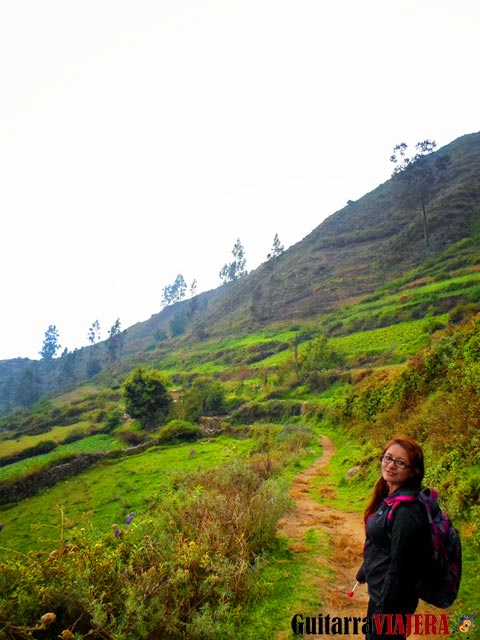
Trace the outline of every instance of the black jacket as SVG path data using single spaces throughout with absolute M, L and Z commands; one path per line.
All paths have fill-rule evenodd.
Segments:
M 429 527 L 425 507 L 418 501 L 401 503 L 395 510 L 391 523 L 387 523 L 387 516 L 390 508 L 386 503 L 382 503 L 377 511 L 368 520 L 366 530 L 366 541 L 364 549 L 364 561 L 357 575 L 357 581 L 367 582 L 370 599 L 369 613 L 414 613 L 418 603 L 418 589 L 420 576 L 430 555 L 431 543 Z M 404 495 L 415 495 L 419 492 L 412 489 L 400 488 L 391 496 Z

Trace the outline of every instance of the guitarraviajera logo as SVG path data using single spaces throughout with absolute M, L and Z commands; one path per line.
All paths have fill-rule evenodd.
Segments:
M 291 626 L 294 635 L 358 635 L 372 633 L 379 635 L 450 635 L 447 614 L 436 615 L 432 614 L 374 614 L 370 617 L 343 616 L 344 617 L 319 614 L 318 616 L 312 617 L 297 613 L 292 617 Z
M 467 634 L 471 633 L 476 627 L 474 620 L 474 618 L 477 613 L 476 609 L 471 615 L 462 615 L 455 626 L 454 633 L 458 631 L 462 633 Z M 470 636 L 466 635 L 464 640 L 469 640 Z

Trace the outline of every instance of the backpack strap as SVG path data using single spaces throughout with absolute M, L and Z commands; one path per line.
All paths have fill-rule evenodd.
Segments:
M 391 526 L 392 521 L 395 509 L 401 504 L 406 503 L 410 503 L 418 501 L 417 497 L 414 495 L 399 495 L 385 498 L 384 501 L 387 505 L 389 509 L 387 516 L 387 522 L 388 526 Z

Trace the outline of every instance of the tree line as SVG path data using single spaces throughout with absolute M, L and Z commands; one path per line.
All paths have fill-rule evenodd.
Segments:
M 108 337 L 106 341 L 106 346 L 107 352 L 111 361 L 115 361 L 119 356 L 123 349 L 126 332 L 121 330 L 121 323 L 118 317 L 108 332 Z M 45 332 L 42 348 L 39 354 L 44 361 L 50 361 L 56 357 L 61 348 L 59 340 L 60 335 L 56 325 L 50 325 Z M 90 343 L 93 347 L 100 339 L 100 324 L 97 318 L 92 324 L 88 330 L 87 338 Z M 61 355 L 63 359 L 72 353 L 66 347 Z

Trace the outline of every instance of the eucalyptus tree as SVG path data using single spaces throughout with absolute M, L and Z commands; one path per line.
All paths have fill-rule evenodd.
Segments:
M 271 250 L 267 255 L 267 260 L 271 261 L 270 260 L 279 256 L 284 252 L 284 246 L 280 241 L 278 234 L 277 232 L 274 237 L 272 246 Z
M 93 322 L 88 331 L 88 339 L 90 343 L 92 346 L 96 344 L 100 339 L 100 324 L 98 320 L 98 319 Z
M 112 326 L 109 331 L 109 336 L 106 343 L 109 356 L 111 361 L 114 362 L 119 356 L 122 352 L 125 338 L 126 332 L 121 330 L 121 325 L 120 320 L 118 317 Z
M 424 243 L 425 249 L 430 250 L 429 224 L 427 206 L 434 194 L 436 184 L 445 178 L 449 160 L 448 155 L 439 156 L 434 162 L 426 157 L 435 150 L 437 145 L 434 140 L 427 139 L 417 143 L 413 155 L 409 155 L 407 143 L 403 142 L 394 147 L 390 160 L 395 166 L 392 176 L 400 175 L 405 194 L 410 196 L 415 202 L 420 204 L 422 216 Z
M 178 274 L 173 284 L 166 285 L 163 290 L 162 302 L 162 306 L 167 306 L 173 304 L 182 300 L 185 296 L 187 288 L 187 285 L 183 275 L 182 274 Z
M 44 339 L 42 349 L 39 353 L 43 360 L 49 361 L 53 359 L 58 351 L 60 350 L 61 346 L 59 343 L 59 333 L 55 325 L 49 325 L 48 329 L 46 330 Z
M 247 274 L 245 251 L 240 239 L 237 239 L 232 251 L 233 261 L 224 265 L 219 272 L 219 276 L 223 284 L 233 283 Z M 235 291 L 235 287 L 232 286 L 229 295 L 229 303 L 230 325 L 231 327 L 231 315 L 233 310 Z
M 234 258 L 232 262 L 224 264 L 219 273 L 220 278 L 224 284 L 237 280 L 247 274 L 246 267 L 246 262 L 245 251 L 240 239 L 237 239 L 232 250 L 232 254 Z

